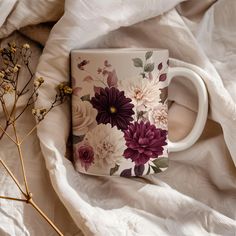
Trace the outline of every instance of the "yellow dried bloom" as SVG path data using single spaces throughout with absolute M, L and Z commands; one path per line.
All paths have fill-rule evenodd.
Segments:
M 60 90 L 64 90 L 63 89 L 65 85 L 64 83 L 60 83 L 58 86 L 59 91 Z
M 11 84 L 5 84 L 1 86 L 3 87 L 1 88 L 3 88 L 5 93 L 12 93 L 13 92 L 13 88 Z
M 30 47 L 30 45 L 26 43 L 25 44 L 24 43 L 22 47 L 25 49 L 29 49 Z
M 13 54 L 14 53 L 16 52 L 16 48 L 15 47 L 11 47 L 10 50 Z
M 5 73 L 2 72 L 4 71 L 0 71 L 0 79 L 4 78 L 5 74 Z
M 3 60 L 3 63 L 6 65 L 10 64 L 9 63 L 9 61 L 7 60 Z
M 13 69 L 14 74 L 15 73 L 18 72 L 19 69 L 16 65 Z
M 37 87 L 42 86 L 40 85 L 44 83 L 44 78 L 43 77 L 39 77 L 37 78 L 36 78 L 34 82 L 34 86 Z
M 37 114 L 37 110 L 36 109 L 32 109 L 32 114 L 35 115 Z
M 72 88 L 71 88 L 68 86 L 64 86 L 64 88 L 63 89 L 65 94 L 72 94 L 72 90 L 73 92 Z
M 42 77 L 40 77 L 36 79 L 40 84 L 44 83 L 44 78 Z

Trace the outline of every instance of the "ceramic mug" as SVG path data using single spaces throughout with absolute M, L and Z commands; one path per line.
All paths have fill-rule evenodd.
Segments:
M 162 172 L 168 167 L 168 153 L 186 149 L 193 145 L 202 133 L 207 118 L 208 106 L 207 92 L 203 81 L 194 71 L 182 67 L 169 68 L 169 57 L 168 50 L 148 49 L 131 49 L 95 49 L 73 50 L 71 54 L 71 69 L 73 93 L 72 100 L 72 116 L 73 150 L 75 168 L 79 172 L 94 175 L 114 175 L 127 177 L 134 176 L 139 176 Z M 170 82 L 176 76 L 180 76 L 192 82 L 197 89 L 199 109 L 196 121 L 192 130 L 184 139 L 177 142 L 168 141 L 168 120 L 167 89 Z

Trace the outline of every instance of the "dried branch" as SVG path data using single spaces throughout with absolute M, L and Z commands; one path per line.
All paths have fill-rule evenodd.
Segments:
M 21 145 L 37 128 L 39 124 L 53 108 L 62 104 L 72 92 L 72 90 L 65 82 L 58 85 L 55 97 L 48 108 L 42 108 L 32 109 L 32 113 L 36 119 L 36 124 L 20 141 L 16 122 L 24 113 L 38 98 L 38 91 L 45 80 L 41 77 L 35 79 L 34 84 L 33 92 L 29 95 L 26 103 L 22 110 L 17 115 L 16 112 L 17 104 L 20 97 L 29 93 L 29 86 L 34 78 L 34 74 L 31 70 L 30 65 L 30 60 L 32 52 L 29 45 L 25 44 L 20 47 L 13 43 L 9 43 L 7 47 L 3 48 L 0 48 L 0 58 L 3 62 L 3 66 L 0 70 L 0 102 L 5 118 L 5 125 L 3 128 L 0 124 L 1 135 L 0 133 L 0 142 L 5 134 L 16 146 L 20 162 L 25 190 L 23 190 L 19 182 L 3 160 L 0 158 L 0 163 L 5 169 L 23 195 L 24 199 L 16 197 L 0 196 L 0 199 L 18 201 L 29 204 L 45 219 L 58 235 L 62 236 L 63 235 L 59 229 L 55 225 L 45 214 L 33 200 L 32 197 L 33 196 L 29 189 L 26 173 Z M 19 81 L 21 65 L 17 63 L 23 63 L 29 74 L 29 77 L 23 86 L 19 91 Z M 6 94 L 14 94 L 14 100 L 12 108 L 8 111 L 4 98 Z M 10 126 L 13 130 L 15 139 L 11 137 L 7 131 Z

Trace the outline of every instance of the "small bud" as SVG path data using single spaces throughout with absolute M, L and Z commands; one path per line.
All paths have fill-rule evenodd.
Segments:
M 40 77 L 36 79 L 40 84 L 44 83 L 44 78 L 42 77 Z
M 16 52 L 16 48 L 15 47 L 11 47 L 10 50 L 13 54 L 14 53 Z
M 9 63 L 9 61 L 5 59 L 4 58 L 3 63 L 6 65 L 10 64 Z
M 13 72 L 16 73 L 20 70 L 19 69 L 16 65 L 13 69 Z
M 13 92 L 13 88 L 11 84 L 5 84 L 1 87 L 3 88 L 5 93 L 12 93 Z
M 64 88 L 63 89 L 65 94 L 72 94 L 72 90 L 73 92 L 72 88 L 71 88 L 68 86 L 64 86 Z
M 39 77 L 37 78 L 36 78 L 34 82 L 34 86 L 37 87 L 41 86 L 44 82 L 44 81 L 43 77 Z
M 37 114 L 37 110 L 36 109 L 32 109 L 32 114 L 35 116 Z
M 6 74 L 1 71 L 0 73 L 0 77 L 1 79 L 4 78 L 5 75 Z
M 22 47 L 25 49 L 29 49 L 30 47 L 30 45 L 26 43 L 25 44 L 24 43 Z

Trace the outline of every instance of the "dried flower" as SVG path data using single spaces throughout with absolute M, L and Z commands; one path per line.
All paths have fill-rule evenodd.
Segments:
M 12 93 L 13 92 L 13 88 L 11 84 L 3 84 L 2 87 L 5 93 Z
M 29 49 L 30 47 L 30 45 L 26 43 L 25 44 L 24 43 L 22 47 L 25 49 Z
M 72 90 L 73 92 L 72 88 L 71 88 L 68 86 L 64 86 L 64 88 L 63 89 L 65 94 L 72 94 Z
M 72 88 L 69 87 L 66 82 L 63 82 L 59 84 L 57 88 L 59 89 L 59 92 L 61 96 L 72 94 L 73 91 Z
M 44 78 L 43 77 L 39 77 L 37 78 L 36 78 L 34 82 L 34 86 L 37 87 L 41 86 L 44 82 Z
M 13 69 L 13 72 L 16 73 L 17 73 L 19 69 L 16 65 Z
M 0 79 L 3 79 L 5 75 L 5 72 L 4 71 L 0 71 Z
M 47 109 L 43 108 L 35 108 L 37 109 L 32 109 L 32 114 L 34 115 L 38 122 L 42 121 L 47 113 Z
M 13 53 L 17 52 L 16 51 L 16 48 L 14 47 L 10 47 L 10 51 Z
M 9 63 L 9 61 L 5 59 L 4 58 L 3 63 L 6 65 L 10 64 Z

